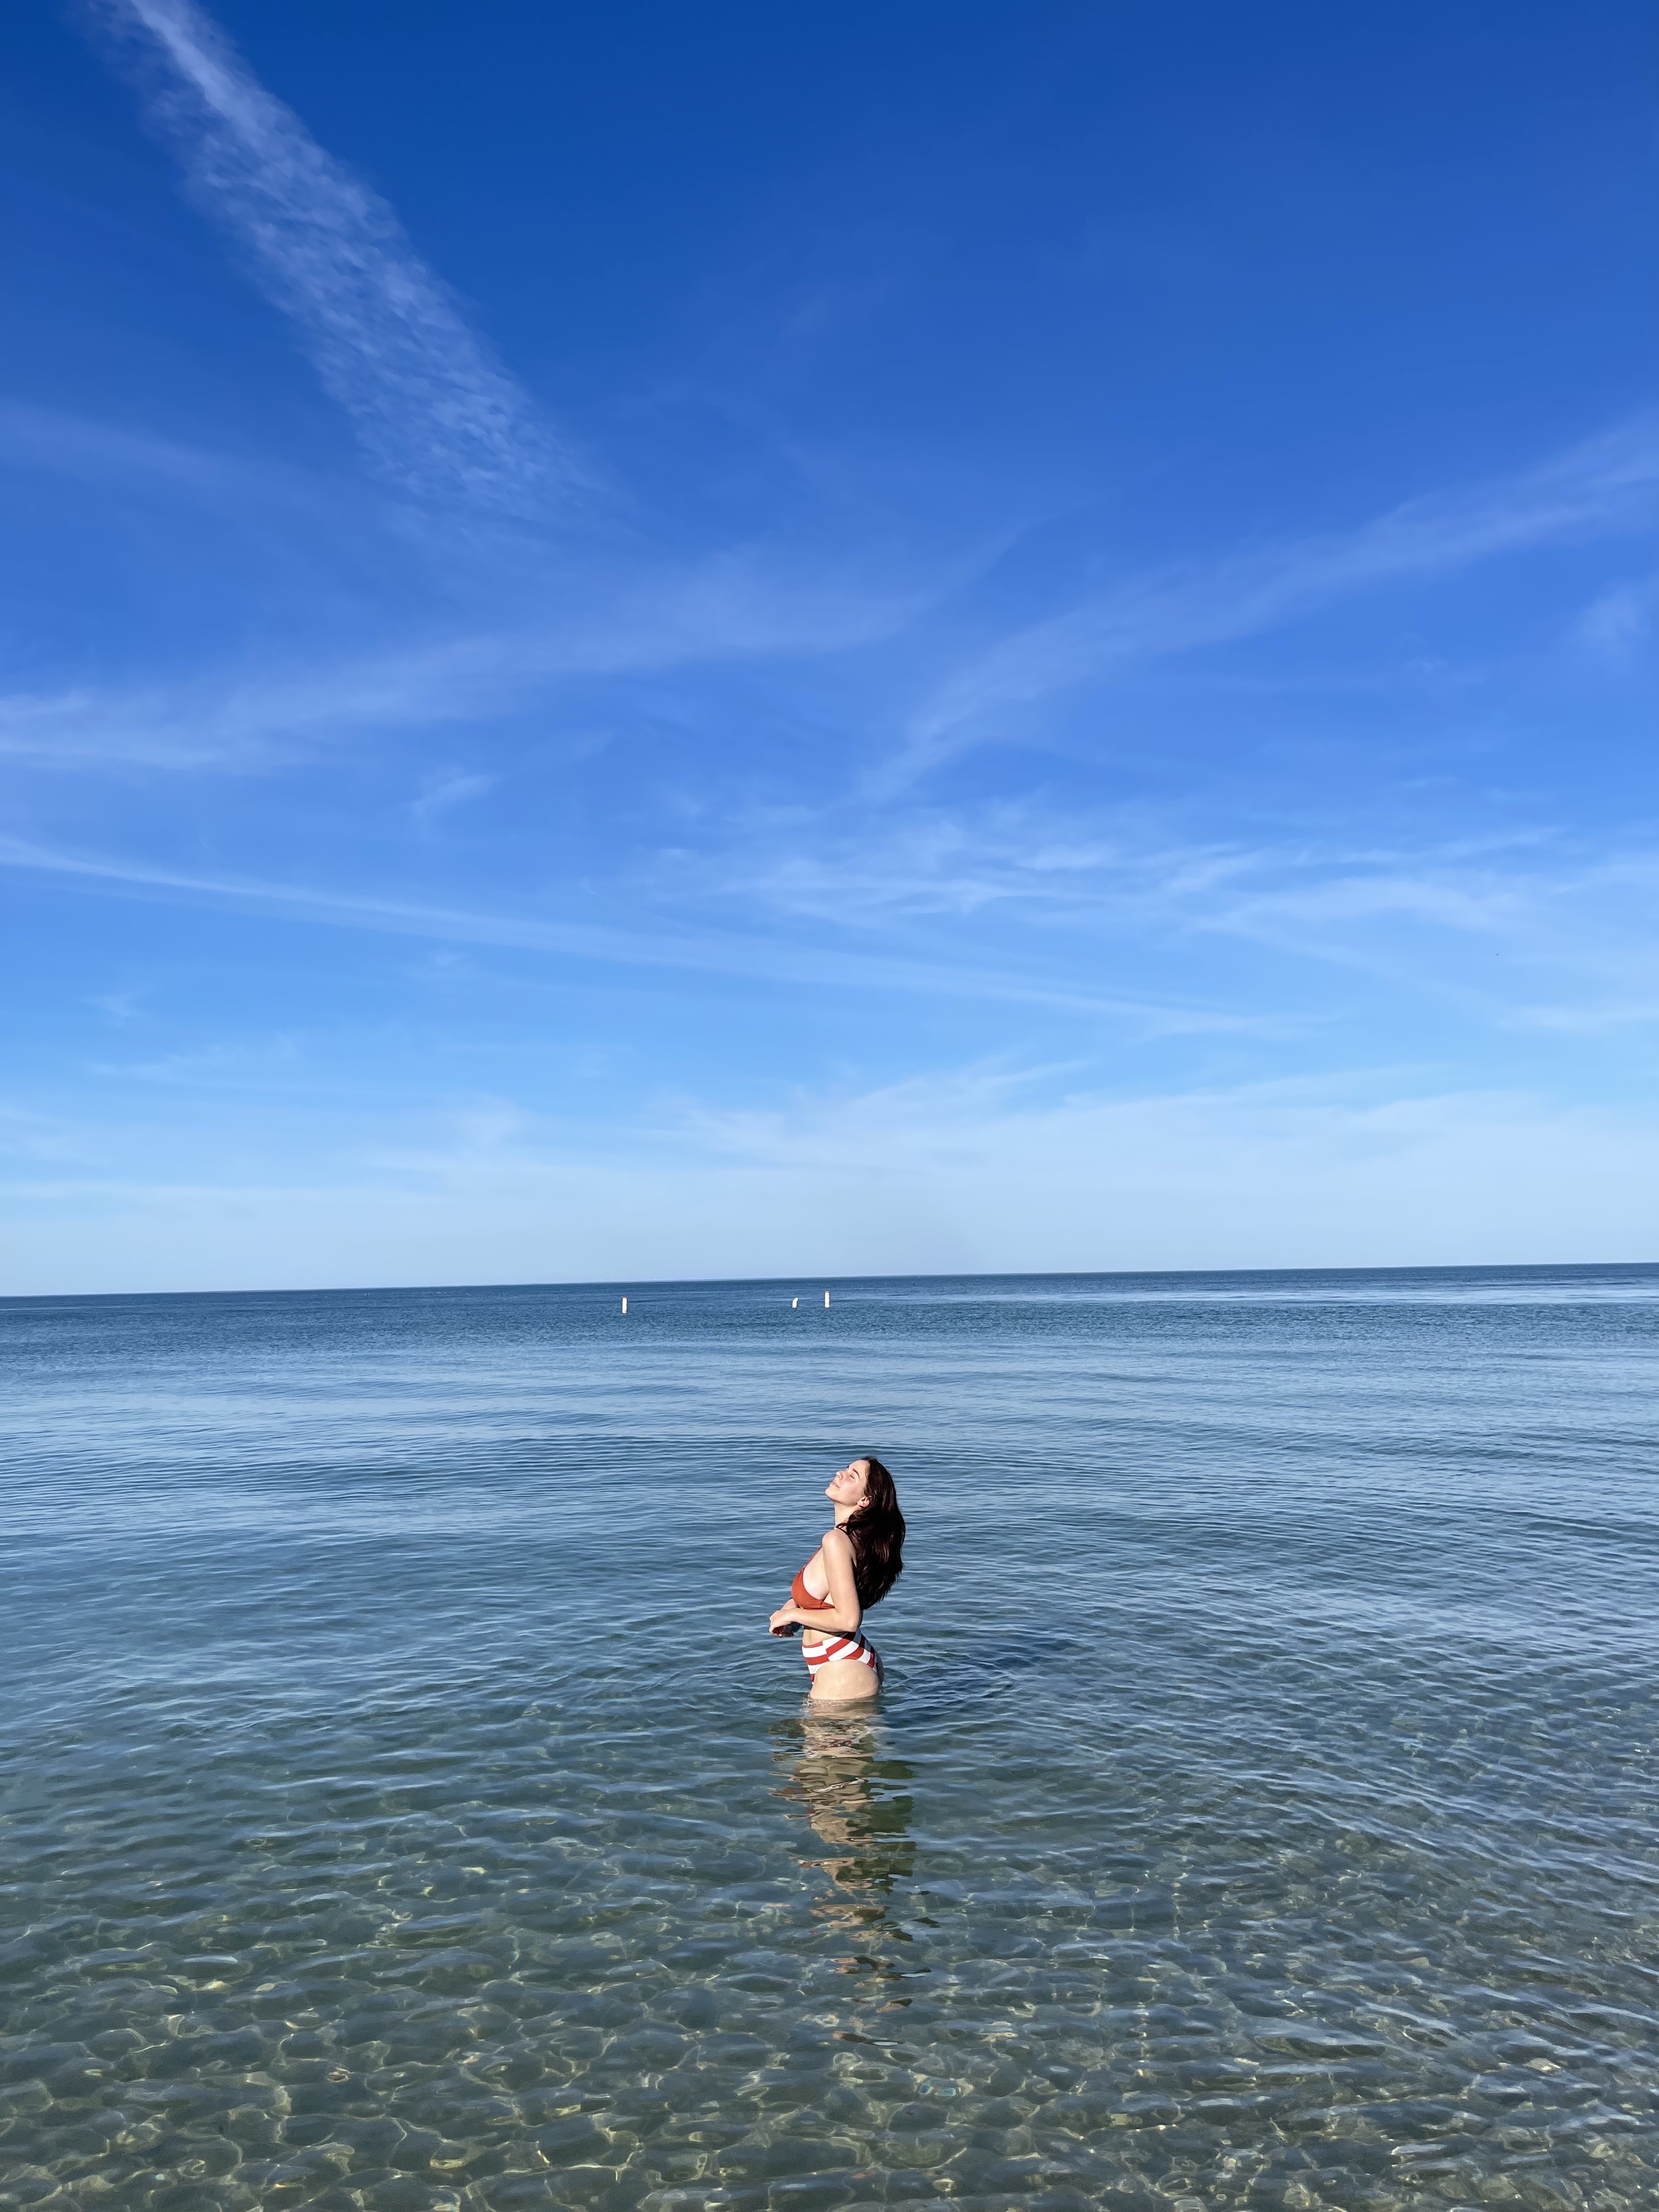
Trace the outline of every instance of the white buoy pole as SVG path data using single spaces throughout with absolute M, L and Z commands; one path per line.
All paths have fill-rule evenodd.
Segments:
M 625 1316 L 628 1311 L 628 1299 L 625 1294 L 621 1300 L 621 1313 Z
M 798 1296 L 792 1299 L 792 1310 L 798 1309 L 799 1301 Z
M 823 1304 L 826 1310 L 830 1306 L 830 1293 L 827 1289 L 823 1295 Z

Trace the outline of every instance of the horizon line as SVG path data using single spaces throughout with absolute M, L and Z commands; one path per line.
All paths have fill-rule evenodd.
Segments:
M 869 1284 L 1211 1279 L 1216 1278 L 1557 1274 L 1659 1271 L 1659 1259 L 1628 1261 L 1353 1264 L 1341 1266 L 956 1271 L 848 1275 L 809 1274 L 598 1279 L 268 1286 L 190 1290 L 62 1292 L 0 1291 L 0 1305 L 85 1303 L 112 1299 L 224 1298 L 388 1296 L 480 1291 L 588 1291 L 631 1296 L 637 1291 L 799 1285 L 820 1290 Z

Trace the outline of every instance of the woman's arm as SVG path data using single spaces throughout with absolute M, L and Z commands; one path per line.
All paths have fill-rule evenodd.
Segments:
M 811 1631 L 848 1636 L 857 1632 L 863 1615 L 854 1579 L 851 1541 L 839 1528 L 827 1532 L 821 1548 L 828 1583 L 829 1607 L 806 1610 L 790 1602 L 772 1613 L 769 1626 L 775 1633 L 793 1624 Z

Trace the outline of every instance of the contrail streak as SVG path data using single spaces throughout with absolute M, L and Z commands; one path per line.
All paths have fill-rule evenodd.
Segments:
M 260 289 L 293 323 L 326 389 L 349 416 L 370 457 L 400 489 L 420 499 L 463 500 L 520 512 L 538 508 L 550 492 L 580 476 L 572 457 L 538 423 L 531 401 L 469 331 L 448 289 L 423 264 L 391 207 L 313 140 L 297 115 L 264 88 L 212 21 L 190 0 L 89 0 L 94 21 L 143 59 L 150 112 L 180 157 L 195 203 L 240 246 Z

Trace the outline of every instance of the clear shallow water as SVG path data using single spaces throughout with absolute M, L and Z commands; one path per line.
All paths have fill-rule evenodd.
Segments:
M 634 1288 L 626 1322 L 611 1291 L 562 1289 L 11 1302 L 0 1871 L 0 2201 L 198 2212 L 266 2206 L 690 2212 L 937 2202 L 987 2207 L 1644 2206 L 1659 2200 L 1659 1510 L 1652 1437 L 1659 1268 L 846 1283 L 826 1316 L 813 1283 Z M 825 1523 L 820 1486 L 849 1451 L 871 1446 L 894 1466 L 912 1528 L 909 1571 L 871 1624 L 890 1670 L 878 1715 L 805 1717 L 799 1648 L 767 1638 L 763 1620 Z

